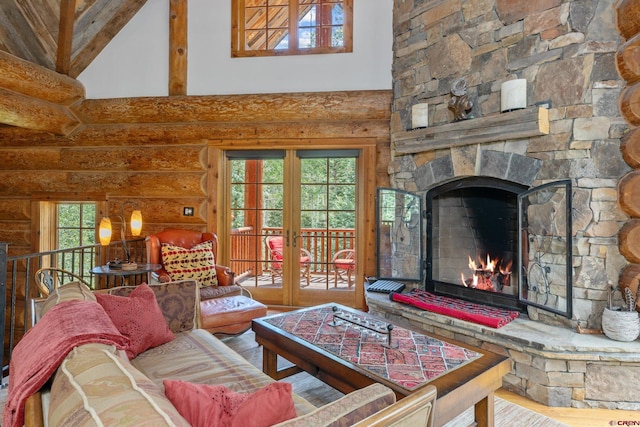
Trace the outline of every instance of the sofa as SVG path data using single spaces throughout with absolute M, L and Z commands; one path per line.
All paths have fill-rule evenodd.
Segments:
M 318 408 L 291 392 L 291 385 L 274 381 L 209 332 L 199 328 L 199 295 L 197 281 L 187 280 L 133 287 L 121 287 L 92 292 L 83 284 L 75 282 L 59 287 L 48 298 L 33 301 L 32 308 L 35 324 L 15 348 L 10 366 L 9 395 L 5 409 L 3 426 L 21 425 L 32 426 L 159 426 L 166 425 L 177 426 L 200 425 L 216 425 L 345 426 L 431 426 L 436 395 L 435 387 L 429 386 L 396 403 L 394 391 L 381 384 L 375 384 L 348 394 L 336 401 Z M 51 327 L 56 325 L 64 332 L 52 333 Z M 224 422 L 218 422 L 213 417 L 223 417 Z

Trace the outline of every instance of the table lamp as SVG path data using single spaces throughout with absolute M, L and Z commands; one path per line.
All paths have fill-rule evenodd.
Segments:
M 134 208 L 131 215 L 130 225 L 132 235 L 137 237 L 141 234 L 142 224 L 142 218 L 141 211 L 137 209 L 137 205 L 131 202 L 126 202 L 122 204 L 122 211 L 120 216 L 116 216 L 121 220 L 121 236 L 123 252 L 123 260 L 116 259 L 108 262 L 109 268 L 114 269 L 135 270 L 137 266 L 136 262 L 131 262 L 129 250 L 126 241 L 126 223 L 124 219 L 125 215 L 125 206 L 131 204 Z M 100 222 L 99 229 L 99 238 L 101 246 L 109 246 L 112 235 L 112 230 L 111 219 L 108 217 L 103 217 Z

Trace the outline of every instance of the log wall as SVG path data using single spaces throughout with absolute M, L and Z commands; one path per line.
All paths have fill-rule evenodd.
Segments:
M 630 172 L 619 181 L 618 188 L 618 197 L 620 206 L 631 218 L 618 233 L 620 252 L 630 263 L 621 273 L 619 283 L 621 290 L 629 286 L 636 296 L 640 277 L 640 214 L 640 127 L 640 90 L 640 4 L 634 0 L 621 0 L 616 3 L 616 22 L 618 31 L 625 41 L 616 52 L 616 65 L 619 75 L 625 80 L 626 85 L 619 98 L 619 106 L 623 117 L 632 128 L 624 138 L 621 147 L 623 158 L 634 170 Z
M 32 193 L 103 193 L 108 196 L 110 214 L 118 214 L 123 201 L 136 200 L 144 214 L 144 234 L 149 234 L 169 226 L 186 226 L 205 229 L 211 222 L 208 207 L 216 188 L 208 188 L 209 150 L 216 147 L 271 146 L 339 147 L 345 144 L 376 144 L 382 160 L 389 158 L 389 123 L 391 96 L 390 91 L 366 91 L 289 94 L 144 98 L 105 100 L 85 100 L 74 107 L 74 112 L 81 120 L 83 126 L 68 136 L 9 126 L 0 126 L 0 202 L 0 240 L 9 242 L 10 255 L 30 252 L 32 248 L 30 206 Z M 380 163 L 376 168 L 382 186 L 386 184 L 386 163 Z M 182 215 L 183 206 L 196 207 L 196 215 L 188 218 Z
M 216 204 L 217 169 L 215 157 L 219 147 L 308 147 L 376 146 L 378 154 L 376 164 L 377 185 L 388 186 L 390 91 L 349 92 L 222 96 L 145 98 L 106 100 L 85 100 L 73 107 L 75 115 L 81 119 L 83 125 L 68 135 L 4 125 L 0 125 L 0 241 L 9 242 L 9 256 L 37 252 L 38 228 L 37 209 L 32 209 L 32 200 L 47 200 L 47 194 L 68 194 L 80 200 L 90 193 L 107 195 L 109 215 L 119 215 L 123 201 L 135 201 L 144 214 L 143 236 L 169 227 L 216 230 L 216 213 L 222 210 Z M 17 338 L 21 335 L 24 306 L 20 303 L 16 306 Z M 184 206 L 195 207 L 195 216 L 183 216 Z M 367 258 L 367 272 L 375 271 L 374 257 Z M 372 235 L 367 241 L 376 242 Z

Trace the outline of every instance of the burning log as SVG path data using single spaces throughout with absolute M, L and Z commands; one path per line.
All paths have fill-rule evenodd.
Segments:
M 501 292 L 504 286 L 510 286 L 511 264 L 509 264 L 505 269 L 497 268 L 499 262 L 497 259 L 493 260 L 487 254 L 487 262 L 479 266 L 469 257 L 469 266 L 474 272 L 472 276 L 468 278 L 465 278 L 464 273 L 461 273 L 462 284 L 466 287 L 495 292 Z

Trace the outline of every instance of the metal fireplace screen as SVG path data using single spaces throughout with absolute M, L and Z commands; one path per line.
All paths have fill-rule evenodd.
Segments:
M 506 308 L 524 310 L 524 306 L 532 306 L 568 317 L 572 316 L 571 223 L 571 181 L 561 181 L 526 190 L 514 183 L 475 177 L 445 184 L 428 192 L 423 214 L 422 198 L 412 193 L 391 189 L 378 189 L 377 211 L 378 277 L 402 281 L 424 281 L 424 288 L 433 293 Z M 461 215 L 460 208 L 455 206 L 462 199 L 463 210 L 474 212 L 470 215 Z M 462 241 L 474 240 L 470 247 L 483 249 L 469 253 L 469 246 Z M 475 223 L 467 231 L 459 224 L 464 221 Z M 486 267 L 495 262 L 496 273 Z M 423 260 L 423 244 L 426 244 L 426 259 Z M 500 239 L 492 239 L 492 233 L 501 235 Z M 489 254 L 502 260 L 490 259 Z M 493 202 L 493 197 L 504 201 Z M 423 222 L 427 231 L 423 234 Z
M 423 257 L 422 253 L 423 243 L 423 226 L 422 215 L 423 211 L 421 197 L 413 193 L 393 189 L 379 188 L 377 192 L 377 246 L 378 264 L 377 275 L 378 279 L 386 279 L 410 281 L 422 281 L 423 275 Z

